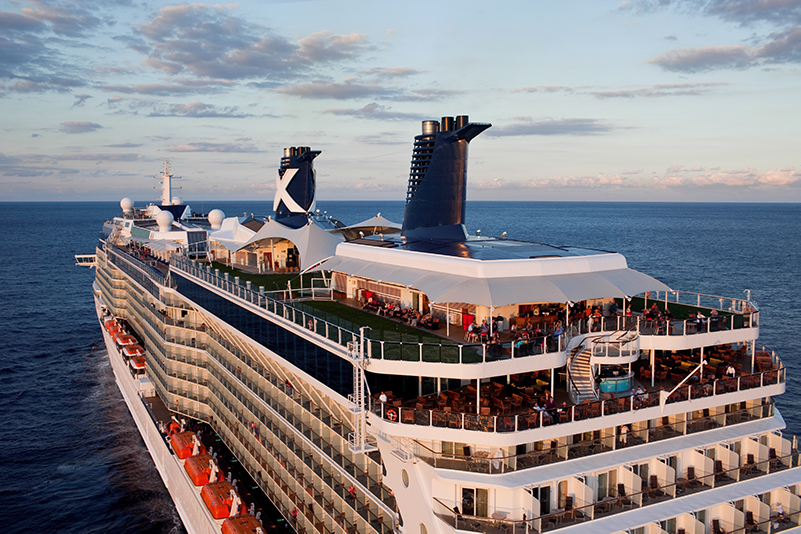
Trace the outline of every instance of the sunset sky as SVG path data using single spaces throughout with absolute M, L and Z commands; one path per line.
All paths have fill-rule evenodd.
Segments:
M 463 114 L 494 126 L 470 143 L 469 200 L 801 201 L 801 0 L 507 1 L 242 2 L 234 4 L 173 4 L 142 1 L 0 1 L 0 201 L 155 199 L 162 160 L 169 159 L 186 200 L 272 200 L 282 147 L 302 145 L 324 152 L 316 159 L 318 198 L 404 200 L 414 135 L 420 134 L 420 121 Z

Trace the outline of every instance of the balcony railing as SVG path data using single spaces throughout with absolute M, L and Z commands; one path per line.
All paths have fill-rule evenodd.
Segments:
M 563 335 L 548 335 L 526 340 L 517 340 L 501 343 L 464 344 L 451 342 L 443 338 L 442 343 L 433 343 L 374 339 L 365 334 L 365 352 L 370 359 L 461 364 L 482 363 L 565 351 L 569 337 Z M 361 338 L 358 332 L 362 325 L 327 314 L 294 301 L 287 303 L 284 299 L 290 294 L 286 291 L 268 292 L 253 289 L 248 282 L 244 287 L 236 280 L 216 272 L 182 256 L 172 255 L 171 268 L 187 273 L 231 294 L 295 324 L 345 348 L 351 343 L 358 344 Z M 746 328 L 757 324 L 758 311 L 724 312 L 716 318 L 711 318 L 704 321 L 690 320 L 654 321 L 637 315 L 604 317 L 589 322 L 585 319 L 571 323 L 570 335 L 598 332 L 610 332 L 631 331 L 645 336 L 658 335 L 684 336 L 724 329 Z M 292 297 L 320 295 L 323 291 L 329 299 L 331 290 L 309 289 L 304 293 L 293 291 Z M 718 301 L 731 300 L 736 309 L 745 309 L 744 301 L 715 297 Z M 678 292 L 682 295 L 695 295 L 700 303 L 701 295 Z
M 449 504 L 435 497 L 434 502 L 435 513 L 444 521 L 457 529 L 488 534 L 499 534 L 503 532 L 517 534 L 537 533 L 576 524 L 617 513 L 654 504 L 679 497 L 752 478 L 763 476 L 782 470 L 799 466 L 799 451 L 794 451 L 789 454 L 750 464 L 745 464 L 729 469 L 723 469 L 696 477 L 688 473 L 669 484 L 660 484 L 653 481 L 643 481 L 644 490 L 628 494 L 621 483 L 617 488 L 610 488 L 612 495 L 601 500 L 581 506 L 568 506 L 540 516 L 518 520 L 506 519 L 507 512 L 496 512 L 490 517 L 463 514 L 458 511 L 458 503 Z M 796 515 L 796 523 L 799 517 L 795 514 L 784 517 L 792 522 L 792 515 Z
M 425 408 L 421 409 L 375 403 L 371 409 L 373 413 L 391 423 L 426 426 L 499 433 L 507 433 L 591 419 L 624 412 L 635 411 L 659 405 L 659 392 L 644 394 L 605 400 L 600 400 L 537 412 L 503 415 L 486 415 L 471 413 L 448 412 Z M 684 385 L 671 394 L 667 400 L 667 404 L 743 391 L 786 382 L 786 367 L 780 367 L 779 369 L 741 376 L 734 378 L 720 379 L 704 384 Z M 722 398 L 720 404 L 727 402 Z
M 509 358 L 561 352 L 565 345 L 565 334 L 558 336 L 545 336 L 525 349 L 515 351 L 510 342 L 503 345 L 483 344 L 457 344 L 445 339 L 440 343 L 409 342 L 373 339 L 365 335 L 366 356 L 373 359 L 463 364 L 468 363 L 482 363 Z M 187 273 L 248 302 L 337 344 L 346 349 L 349 344 L 357 345 L 362 337 L 357 332 L 361 325 L 325 314 L 326 318 L 337 320 L 339 324 L 323 319 L 324 312 L 306 307 L 294 302 L 290 304 L 280 300 L 286 292 L 263 293 L 238 284 L 229 277 L 220 276 L 208 269 L 200 267 L 197 263 L 180 256 L 172 255 L 171 268 Z

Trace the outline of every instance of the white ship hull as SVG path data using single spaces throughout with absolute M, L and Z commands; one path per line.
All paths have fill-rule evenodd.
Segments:
M 191 534 L 218 534 L 220 526 L 218 521 L 213 518 L 204 504 L 200 495 L 189 478 L 177 456 L 173 454 L 156 425 L 148 410 L 125 361 L 108 332 L 102 326 L 101 302 L 96 295 L 95 304 L 111 366 L 114 373 L 117 385 L 158 472 L 173 501 L 187 531 Z

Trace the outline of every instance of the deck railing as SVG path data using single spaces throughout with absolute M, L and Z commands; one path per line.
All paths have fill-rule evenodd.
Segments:
M 171 268 L 187 273 L 231 294 L 314 333 L 347 349 L 349 343 L 358 344 L 361 338 L 358 332 L 361 325 L 304 305 L 297 298 L 331 298 L 330 289 L 308 288 L 301 290 L 266 292 L 262 288 L 254 289 L 248 281 L 244 286 L 239 280 L 178 255 L 172 255 Z M 566 349 L 569 337 L 563 335 L 549 335 L 500 343 L 456 343 L 443 338 L 441 342 L 429 342 L 375 339 L 365 335 L 365 349 L 367 357 L 372 359 L 460 364 L 481 363 L 560 352 Z M 637 315 L 605 317 L 591 321 L 584 319 L 571 324 L 571 335 L 599 332 L 635 331 L 640 335 L 689 335 L 731 328 L 745 328 L 756 324 L 758 312 L 750 311 L 744 314 L 727 313 L 700 323 L 693 320 L 653 321 Z M 739 300 L 729 299 L 739 306 Z
M 391 423 L 438 427 L 496 433 L 507 433 L 591 419 L 614 414 L 640 410 L 659 405 L 659 392 L 654 392 L 585 403 L 565 407 L 519 414 L 499 415 L 491 415 L 476 413 L 449 412 L 426 408 L 420 409 L 393 405 L 385 403 L 374 403 L 371 408 L 374 414 Z M 782 383 L 786 381 L 786 368 L 782 366 L 777 369 L 731 378 L 718 379 L 704 384 L 693 384 L 680 387 L 668 397 L 666 404 L 721 395 Z
M 209 268 L 203 268 L 198 263 L 174 254 L 171 260 L 171 268 L 190 274 L 236 297 L 244 300 L 337 344 L 346 350 L 349 344 L 359 344 L 361 337 L 358 331 L 361 325 L 335 317 L 292 300 L 288 302 L 279 300 L 288 296 L 288 291 L 266 292 L 242 285 L 224 274 L 220 276 Z M 365 351 L 368 358 L 392 360 L 462 364 L 467 363 L 483 363 L 509 358 L 559 352 L 564 348 L 565 338 L 564 334 L 558 336 L 545 336 L 525 349 L 515 351 L 510 342 L 503 346 L 488 343 L 480 344 L 459 344 L 443 339 L 441 343 L 431 343 L 415 341 L 399 341 L 375 339 L 365 336 Z M 315 289 L 303 296 L 319 295 L 321 290 Z M 300 294 L 293 290 L 293 298 Z M 507 354 L 503 348 L 511 349 Z M 322 290 L 328 295 L 330 290 Z
M 659 503 L 675 498 L 756 477 L 763 476 L 799 465 L 799 452 L 793 450 L 790 454 L 703 475 L 687 479 L 688 473 L 671 483 L 650 486 L 648 481 L 643 481 L 647 489 L 629 494 L 624 492 L 620 494 L 616 488 L 611 488 L 611 495 L 601 500 L 584 505 L 558 509 L 546 514 L 524 519 L 506 519 L 507 512 L 493 512 L 490 517 L 464 514 L 458 511 L 458 503 L 448 504 L 434 496 L 435 512 L 441 519 L 460 530 L 493 534 L 497 532 L 524 534 L 531 532 L 539 532 L 572 525 L 616 513 Z M 799 512 L 787 514 L 780 520 L 798 524 Z M 779 522 L 779 517 L 772 520 Z

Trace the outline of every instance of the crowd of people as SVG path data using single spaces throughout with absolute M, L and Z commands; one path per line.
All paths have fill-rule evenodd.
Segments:
M 367 297 L 362 304 L 361 309 L 373 312 L 381 316 L 394 319 L 413 327 L 421 326 L 431 329 L 437 329 L 439 326 L 439 320 L 433 317 L 430 312 L 423 314 L 419 311 L 411 308 L 407 308 L 400 304 L 389 302 L 382 303 L 371 292 Z

